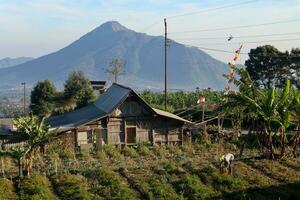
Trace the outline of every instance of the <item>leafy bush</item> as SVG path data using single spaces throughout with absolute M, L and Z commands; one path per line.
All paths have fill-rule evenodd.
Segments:
M 146 199 L 152 200 L 153 199 L 163 199 L 167 200 L 172 199 L 179 199 L 178 195 L 176 193 L 171 186 L 171 185 L 168 184 L 166 180 L 161 177 L 157 176 L 150 176 L 152 177 L 148 177 L 139 184 L 139 189 L 143 194 L 143 198 Z
M 239 178 L 233 176 L 221 174 L 220 175 L 219 171 L 211 166 L 209 166 L 199 171 L 198 174 L 203 182 L 206 184 L 210 185 L 216 189 L 217 190 L 224 191 L 228 191 L 237 190 L 245 188 L 248 184 L 248 182 Z
M 142 156 L 147 156 L 151 154 L 151 153 L 150 149 L 146 146 L 145 145 L 142 145 L 138 146 L 138 153 Z
M 179 146 L 175 146 L 171 145 L 172 146 L 168 146 L 168 149 L 170 153 L 176 156 L 182 155 L 181 154 L 182 152 L 180 147 Z
M 117 173 L 108 168 L 99 168 L 98 170 L 85 172 L 85 176 L 88 177 L 91 183 L 91 191 L 96 194 L 100 195 L 106 199 L 120 199 L 132 200 L 137 199 L 137 196 L 135 192 L 131 189 L 129 187 L 121 178 Z
M 132 158 L 136 158 L 140 155 L 135 151 L 136 150 L 130 147 L 126 146 L 125 146 L 123 150 L 124 155 L 127 156 L 131 157 Z
M 83 176 L 79 175 L 76 175 L 66 173 L 62 174 L 56 175 L 52 177 L 52 181 L 56 192 L 59 196 L 60 198 L 68 200 L 88 200 L 93 199 L 91 195 L 88 193 L 87 189 L 88 189 L 86 180 Z
M 165 169 L 167 173 L 175 173 L 177 172 L 177 168 L 179 167 L 177 167 L 175 162 L 173 161 L 164 161 L 162 164 L 163 168 Z
M 183 152 L 194 155 L 195 153 L 195 152 L 194 148 L 192 144 L 185 144 L 187 145 L 182 145 L 181 148 Z
M 10 200 L 17 199 L 17 194 L 15 193 L 15 189 L 12 181 L 9 180 L 4 178 L 1 178 L 0 181 L 0 199 L 6 199 Z
M 167 154 L 167 150 L 166 147 L 162 146 L 154 146 L 153 149 L 153 151 L 156 156 L 163 157 Z
M 79 153 L 76 155 L 78 159 L 80 159 L 86 161 L 90 160 L 91 158 L 90 152 L 85 150 L 81 150 L 80 153 Z
M 182 193 L 185 199 L 194 200 L 200 199 L 204 199 L 211 198 L 214 192 L 213 190 L 205 185 L 200 181 L 199 177 L 195 175 L 185 174 L 179 177 L 178 181 L 174 182 L 174 185 L 176 189 L 179 193 Z
M 69 148 L 65 149 L 63 147 L 61 151 L 59 151 L 59 157 L 62 159 L 70 159 L 70 160 L 75 158 L 75 154 L 73 149 Z
M 100 150 L 98 152 L 97 150 L 94 154 L 95 158 L 99 160 L 100 161 L 107 161 L 108 159 L 108 158 L 105 152 Z
M 20 180 L 19 188 L 20 198 L 22 199 L 26 199 L 30 200 L 34 199 L 38 200 L 39 199 L 43 199 L 48 200 L 46 199 L 52 200 L 59 199 L 53 194 L 51 184 L 47 177 L 44 176 L 39 174 L 33 174 L 29 177 L 26 177 Z
M 116 159 L 120 159 L 121 157 L 120 151 L 116 148 L 111 145 L 104 145 L 103 148 L 104 152 L 111 158 Z

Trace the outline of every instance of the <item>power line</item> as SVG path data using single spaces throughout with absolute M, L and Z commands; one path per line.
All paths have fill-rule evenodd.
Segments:
M 232 51 L 229 51 L 221 49 L 209 48 L 205 47 L 201 47 L 197 46 L 198 49 L 211 51 L 218 52 L 226 53 L 230 54 L 234 54 L 236 52 Z M 300 57 L 300 56 L 295 56 L 291 55 L 283 56 L 285 55 L 281 56 L 279 54 L 279 56 L 263 55 L 257 54 L 245 53 L 241 52 L 240 54 L 245 55 L 252 55 L 262 57 L 287 57 L 289 58 Z
M 273 25 L 278 24 L 289 23 L 296 22 L 300 21 L 300 19 L 296 19 L 292 20 L 288 20 L 280 21 L 265 23 L 257 24 L 247 25 L 235 26 L 219 28 L 207 29 L 197 30 L 189 31 L 173 32 L 168 33 L 170 34 L 174 34 L 191 33 L 205 32 L 214 31 L 227 30 L 236 29 L 249 28 L 263 26 Z
M 247 1 L 239 3 L 235 3 L 222 6 L 218 7 L 205 9 L 198 11 L 186 13 L 182 14 L 176 15 L 174 15 L 166 18 L 170 19 L 182 17 L 192 15 L 204 13 L 212 11 L 224 9 L 233 7 L 237 7 L 243 5 L 253 3 L 258 1 L 262 1 L 260 0 L 251 0 Z
M 250 41 L 246 42 L 248 41 L 235 42 L 219 43 L 202 43 L 197 45 L 229 45 L 242 44 L 240 43 L 247 44 L 255 44 L 259 43 L 274 42 L 282 42 L 291 41 L 295 41 L 299 40 L 300 42 L 300 38 L 294 38 L 290 39 L 281 39 L 273 40 L 257 41 Z
M 300 34 L 300 32 L 291 32 L 289 33 L 285 33 L 273 34 L 269 34 L 253 35 L 245 35 L 237 36 L 233 36 L 233 38 L 249 38 L 264 37 L 279 36 L 296 35 Z M 228 39 L 228 35 L 227 37 L 211 37 L 195 38 L 176 38 L 172 40 L 206 40 L 223 39 Z

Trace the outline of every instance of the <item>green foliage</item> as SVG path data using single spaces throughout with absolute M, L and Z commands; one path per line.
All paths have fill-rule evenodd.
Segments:
M 6 200 L 4 199 L 11 200 L 18 199 L 17 197 L 17 193 L 16 195 L 15 190 L 13 182 L 9 180 L 4 178 L 0 178 L 0 199 L 3 200 L 1 199 Z
M 195 89 L 197 90 L 193 92 L 185 92 L 181 91 L 177 92 L 172 92 L 168 94 L 168 106 L 167 110 L 171 112 L 176 111 L 181 113 L 182 109 L 189 108 L 197 105 L 197 100 L 198 100 L 200 96 L 205 96 L 207 105 L 216 104 L 220 102 L 222 100 L 223 96 L 222 92 L 218 91 L 213 91 L 209 89 L 204 90 L 200 91 L 199 89 Z M 162 105 L 164 104 L 164 95 L 163 93 L 153 92 L 152 92 L 148 90 L 144 91 L 140 94 L 143 99 L 153 107 L 160 109 L 163 109 Z M 183 113 L 182 115 L 186 114 L 187 113 Z
M 52 82 L 48 80 L 43 80 L 45 81 L 40 81 L 36 84 L 31 93 L 31 103 L 30 107 L 33 113 L 33 114 L 41 116 L 49 116 L 54 108 L 54 99 L 56 95 L 56 89 Z
M 159 157 L 163 157 L 166 156 L 166 155 L 168 152 L 165 146 L 154 146 L 153 149 L 152 148 L 154 154 Z
M 152 177 L 147 177 L 141 182 L 139 186 L 139 190 L 143 193 L 143 198 L 146 199 L 150 200 L 157 199 L 162 200 L 175 199 L 179 199 L 178 195 L 176 193 L 171 186 L 167 182 L 167 180 L 162 177 L 154 176 L 150 176 Z
M 32 148 L 42 144 L 46 142 L 50 139 L 51 135 L 49 132 L 50 126 L 45 124 L 44 122 L 44 118 L 39 118 L 33 115 L 29 115 L 31 116 L 20 117 L 13 120 L 15 125 L 18 129 L 18 133 L 22 136 L 27 140 L 27 144 Z
M 246 68 L 254 82 L 258 86 L 262 86 L 269 89 L 274 85 L 278 87 L 283 87 L 286 79 L 290 79 L 295 86 L 300 87 L 299 74 L 300 76 L 299 60 L 300 50 L 298 49 L 292 49 L 291 52 L 281 52 L 273 46 L 269 45 L 263 45 L 265 46 L 260 46 L 254 49 L 251 49 L 249 55 L 249 59 L 245 62 Z
M 24 199 L 32 200 L 30 199 L 37 200 L 43 199 L 48 200 L 52 200 L 59 199 L 53 194 L 50 182 L 46 177 L 39 174 L 33 174 L 29 177 L 26 177 L 20 180 L 19 188 L 20 198 L 26 200 Z
M 90 171 L 85 174 L 89 179 L 91 183 L 91 190 L 92 192 L 101 196 L 106 199 L 112 199 L 116 200 L 119 199 L 132 200 L 137 199 L 137 196 L 135 192 L 131 189 L 129 187 L 120 177 L 120 176 L 109 168 L 100 168 L 94 171 Z
M 93 199 L 92 195 L 88 192 L 88 186 L 86 180 L 83 176 L 79 175 L 76 175 L 65 173 L 57 175 L 56 175 L 52 177 L 52 181 L 56 192 L 61 199 L 72 200 L 88 200 Z
M 151 153 L 150 149 L 145 145 L 139 145 L 138 148 L 138 153 L 142 156 L 149 156 Z
M 137 158 L 139 155 L 135 149 L 131 147 L 127 146 L 126 145 L 123 149 L 123 154 L 126 156 L 128 156 L 132 158 Z
M 211 166 L 207 166 L 207 167 L 197 172 L 197 173 L 201 180 L 205 185 L 209 185 L 213 187 L 215 190 L 222 191 L 227 192 L 225 191 L 239 190 L 244 189 L 248 184 L 248 182 L 239 178 L 233 176 L 221 174 L 217 169 Z
M 211 188 L 203 184 L 200 180 L 198 176 L 189 174 L 184 174 L 180 176 L 178 181 L 174 182 L 174 185 L 177 191 L 178 192 L 183 194 L 184 198 L 189 200 L 206 199 L 210 198 L 213 196 L 214 192 Z
M 70 73 L 68 78 L 65 82 L 64 87 L 64 95 L 66 99 L 70 99 L 75 101 L 77 107 L 83 107 L 91 103 L 95 100 L 95 96 L 91 85 L 89 80 L 85 77 L 83 72 L 81 71 L 75 71 Z
M 105 145 L 103 146 L 103 150 L 110 158 L 115 159 L 120 159 L 121 157 L 120 151 L 115 147 L 111 145 L 107 144 L 109 145 Z

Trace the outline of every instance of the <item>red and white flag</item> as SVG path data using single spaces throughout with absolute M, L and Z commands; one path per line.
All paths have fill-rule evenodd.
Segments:
M 235 54 L 233 60 L 233 64 L 237 64 L 236 63 L 240 54 L 241 50 L 243 46 L 243 45 L 242 43 L 238 50 L 235 51 Z
M 197 99 L 197 104 L 201 104 L 205 103 L 205 99 L 206 100 L 204 96 L 200 96 L 198 100 Z

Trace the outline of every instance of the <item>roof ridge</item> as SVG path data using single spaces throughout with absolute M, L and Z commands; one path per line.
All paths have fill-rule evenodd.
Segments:
M 113 83 L 112 85 L 116 85 L 123 88 L 133 91 L 133 89 L 127 86 L 122 85 L 122 84 L 117 83 Z

